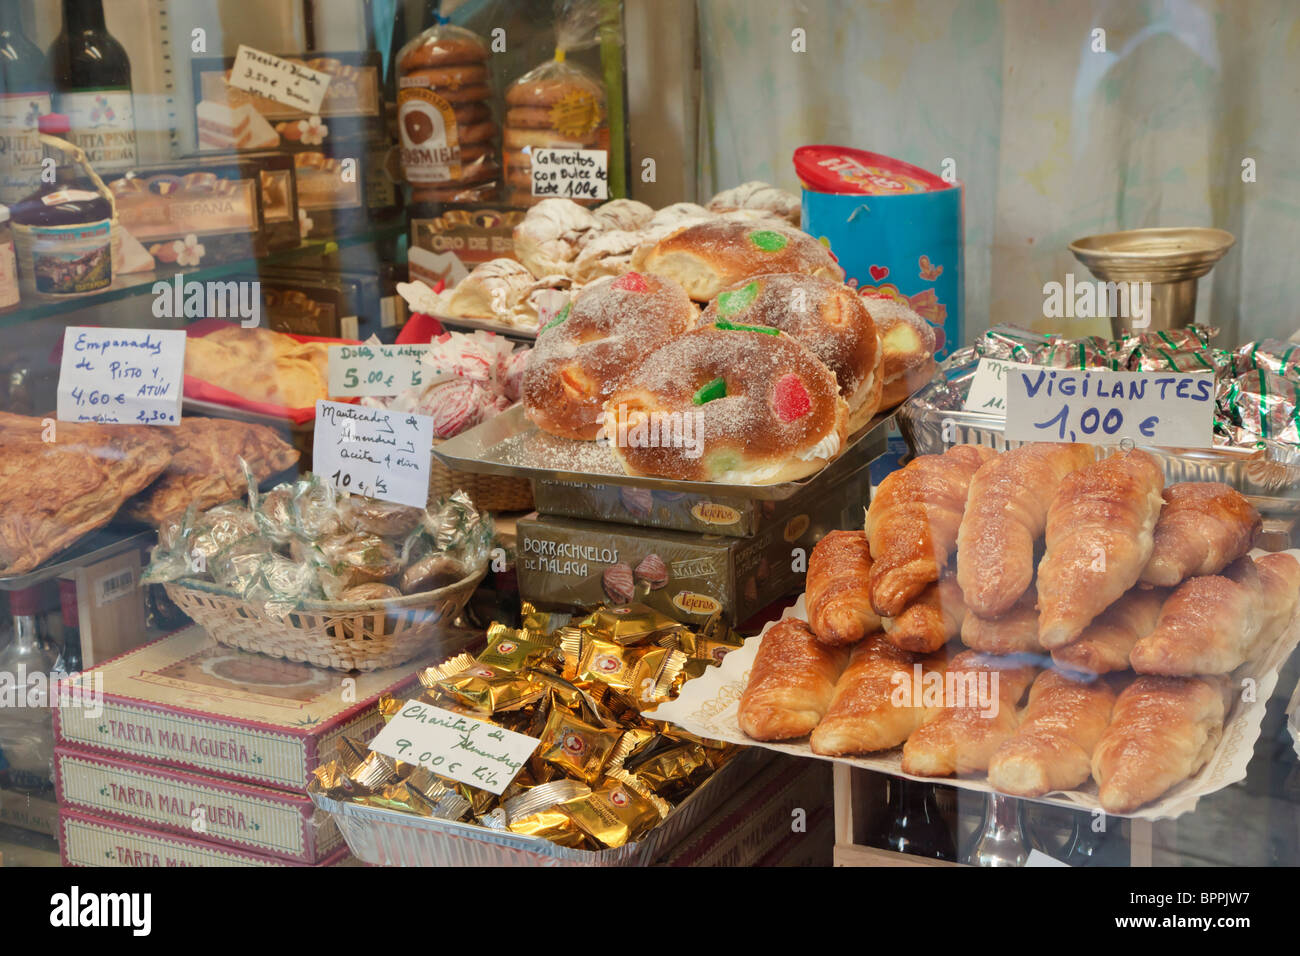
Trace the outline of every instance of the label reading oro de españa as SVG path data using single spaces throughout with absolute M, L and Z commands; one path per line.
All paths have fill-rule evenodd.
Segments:
M 1191 448 L 1211 447 L 1214 380 L 1212 373 L 1120 372 L 1099 369 L 1066 370 L 1016 364 L 1006 375 L 1006 439 L 1016 441 L 1047 441 L 1116 444 L 1127 439 L 1139 445 Z

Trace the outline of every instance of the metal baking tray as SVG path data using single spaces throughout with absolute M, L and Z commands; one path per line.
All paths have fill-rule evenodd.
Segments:
M 680 804 L 642 840 L 613 849 L 590 851 L 563 847 L 543 838 L 494 830 L 473 824 L 421 817 L 401 811 L 342 802 L 316 794 L 310 794 L 317 807 L 331 814 L 353 854 L 366 864 L 394 866 L 647 866 L 684 838 L 746 781 L 768 755 L 756 748 L 743 748 Z
M 520 478 L 623 485 L 700 495 L 723 495 L 754 500 L 784 500 L 814 483 L 832 484 L 840 477 L 846 477 L 882 453 L 896 414 L 893 410 L 875 418 L 849 438 L 843 451 L 819 472 L 797 481 L 759 485 L 674 480 L 626 474 L 610 452 L 595 442 L 585 442 L 555 437 L 540 431 L 526 416 L 522 404 L 516 404 L 501 414 L 437 445 L 433 453 L 449 468 L 465 472 L 507 475 Z M 565 454 L 582 453 L 587 468 L 568 467 L 553 464 L 557 457 Z
M 1237 489 L 1251 501 L 1260 512 L 1270 514 L 1300 514 L 1300 463 L 1268 459 L 1262 451 L 1221 447 L 1202 449 L 1137 446 L 1161 461 L 1168 482 L 1220 482 Z M 927 402 L 927 397 L 944 384 L 943 380 L 936 380 L 903 405 L 898 414 L 899 427 L 913 455 L 941 453 L 955 444 L 967 443 L 987 446 L 1002 451 L 1023 443 L 1005 439 L 1003 417 L 980 412 L 936 409 Z
M 150 528 L 138 530 L 116 529 L 110 527 L 93 532 L 82 538 L 66 550 L 33 570 L 20 575 L 0 577 L 0 590 L 6 591 L 19 590 L 59 577 L 80 567 L 96 563 L 135 548 L 151 547 L 157 540 L 157 532 Z
M 530 330 L 512 326 L 486 319 L 447 316 L 439 314 L 430 315 L 446 328 L 454 330 L 479 330 L 492 332 L 519 341 L 531 343 L 536 341 L 538 332 L 536 328 Z
M 284 433 L 297 432 L 310 432 L 314 430 L 314 418 L 301 423 L 295 423 L 291 419 L 262 413 L 214 402 L 184 397 L 182 401 L 182 413 L 209 417 L 235 420 L 252 424 L 260 424 Z

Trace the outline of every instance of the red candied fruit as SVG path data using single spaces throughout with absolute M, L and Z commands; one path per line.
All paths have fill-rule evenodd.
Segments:
M 773 405 L 778 419 L 784 423 L 792 422 L 802 417 L 810 412 L 812 405 L 808 391 L 798 376 L 792 372 L 781 377 L 775 384 L 773 395 Z
M 640 274 L 636 272 L 628 272 L 616 279 L 613 283 L 613 287 L 621 290 L 642 293 L 649 291 L 649 286 L 644 277 Z

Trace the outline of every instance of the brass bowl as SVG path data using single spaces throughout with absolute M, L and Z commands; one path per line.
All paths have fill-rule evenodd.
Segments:
M 1152 289 L 1151 313 L 1144 328 L 1153 330 L 1186 327 L 1194 322 L 1198 279 L 1210 271 L 1235 242 L 1235 237 L 1225 230 L 1203 227 L 1173 227 L 1129 230 L 1085 237 L 1069 244 L 1070 251 L 1098 279 L 1105 282 L 1149 282 Z M 1112 316 L 1112 329 L 1117 336 L 1125 322 Z

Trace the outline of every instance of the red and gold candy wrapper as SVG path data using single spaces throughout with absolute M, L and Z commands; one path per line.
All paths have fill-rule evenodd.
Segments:
M 588 796 L 562 804 L 560 808 L 582 832 L 603 847 L 616 848 L 639 839 L 662 820 L 658 807 L 635 789 L 619 779 L 609 779 Z
M 477 657 L 478 663 L 493 666 L 509 671 L 517 671 L 537 663 L 556 652 L 553 645 L 536 642 L 527 638 L 526 632 L 508 627 L 502 624 L 494 623 L 488 627 L 486 648 Z
M 628 604 L 619 607 L 598 609 L 580 622 L 579 626 L 596 638 L 623 645 L 638 643 L 654 643 L 667 634 L 684 629 L 683 625 L 671 618 L 643 604 Z
M 621 736 L 619 730 L 609 730 L 586 723 L 556 707 L 547 722 L 536 754 L 539 758 L 564 772 L 589 784 L 598 781 Z
M 572 614 L 540 611 L 531 602 L 523 602 L 521 609 L 521 628 L 525 637 L 536 642 L 555 644 L 559 641 L 555 636 L 559 629 L 569 624 L 572 618 Z
M 504 711 L 519 709 L 540 699 L 546 691 L 546 686 L 525 672 L 517 672 L 476 662 L 472 666 L 456 674 L 438 681 L 433 689 L 479 714 L 490 715 Z
M 680 794 L 694 788 L 695 782 L 712 772 L 712 767 L 706 750 L 700 743 L 688 742 L 672 747 L 655 751 L 647 758 L 635 762 L 630 766 L 623 768 L 634 773 L 638 779 L 654 793 L 669 799 L 678 799 Z

